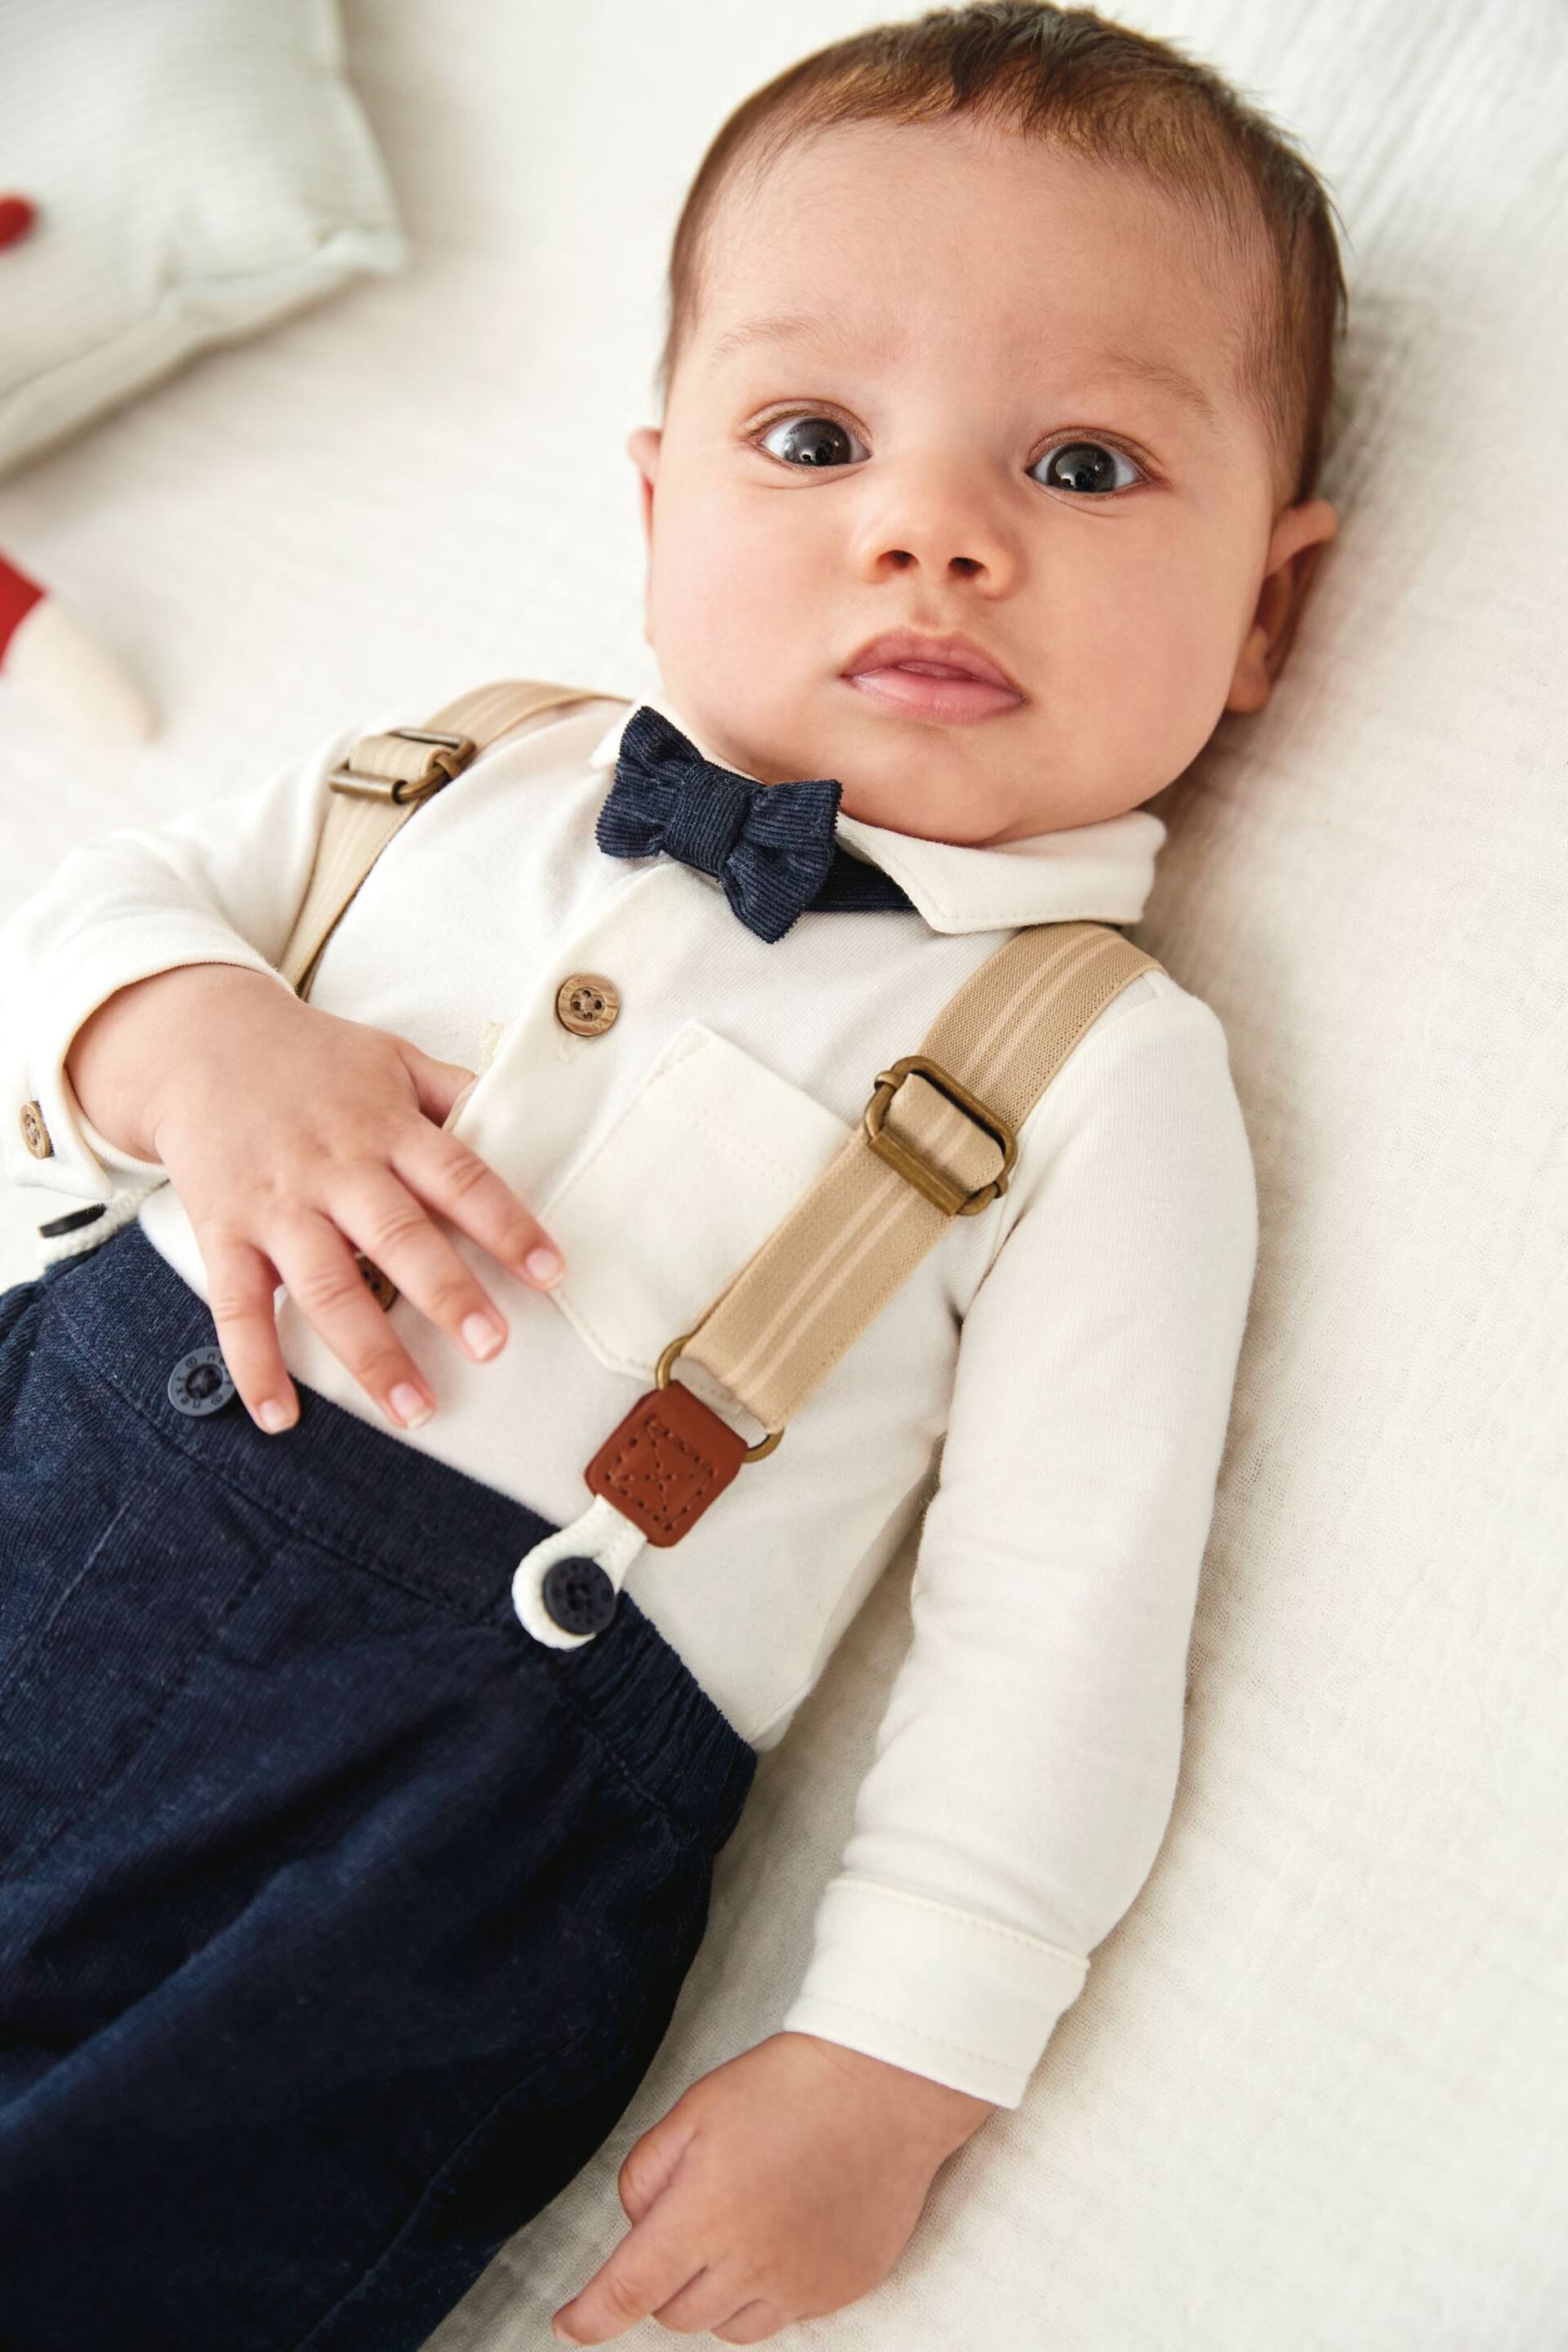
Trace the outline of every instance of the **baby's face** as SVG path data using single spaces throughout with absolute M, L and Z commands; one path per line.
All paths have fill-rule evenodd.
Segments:
M 1321 499 L 1278 509 L 1264 430 L 1231 391 L 1228 342 L 1245 291 L 1235 278 L 1212 283 L 1186 216 L 1133 176 L 1100 170 L 1023 138 L 953 123 L 841 125 L 788 151 L 754 193 L 723 200 L 699 323 L 678 364 L 662 431 L 640 427 L 628 445 L 642 475 L 649 553 L 646 628 L 671 700 L 716 759 L 763 782 L 837 777 L 845 814 L 914 835 L 980 845 L 1093 821 L 1142 803 L 1190 764 L 1224 711 L 1261 706 L 1316 544 L 1332 535 L 1335 511 Z M 896 631 L 963 635 L 1014 681 L 1011 689 L 942 682 L 890 666 L 852 683 L 847 674 L 868 640 Z M 1197 398 L 1120 366 L 1136 358 L 1181 373 Z

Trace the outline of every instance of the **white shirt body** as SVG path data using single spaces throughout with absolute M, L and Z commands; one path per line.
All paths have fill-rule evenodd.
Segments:
M 922 1510 L 909 1654 L 897 1676 L 798 1996 L 779 2021 L 1015 2106 L 1057 2019 L 1082 1986 L 1089 1954 L 1139 1892 L 1165 1832 L 1180 1756 L 1187 1643 L 1257 1255 L 1254 1172 L 1220 1021 L 1160 970 L 1114 997 L 1023 1123 L 1008 1191 L 984 1213 L 953 1219 L 908 1281 L 794 1415 L 776 1450 L 742 1471 L 678 1544 L 637 1552 L 626 1586 L 740 1733 L 760 1750 L 777 1743 L 899 1542 Z M 737 919 L 718 881 L 669 857 L 612 857 L 594 838 L 630 702 L 611 696 L 531 721 L 421 806 L 387 845 L 324 948 L 310 1002 L 479 1072 L 450 1124 L 522 1198 L 565 1255 L 565 1283 L 542 1295 L 447 1227 L 510 1326 L 502 1353 L 475 1365 L 403 1297 L 388 1310 L 437 1396 L 435 1417 L 400 1438 L 567 1525 L 591 1503 L 583 1467 L 646 1389 L 667 1342 L 692 1327 L 859 1123 L 879 1070 L 913 1051 L 963 981 L 1022 924 L 1085 918 L 1128 925 L 1142 911 L 1164 825 L 1147 810 L 985 850 L 922 840 L 839 815 L 838 841 L 896 876 L 915 910 L 807 911 L 770 945 Z M 85 1120 L 62 1066 L 76 1029 L 117 988 L 163 969 L 207 960 L 275 971 L 306 888 L 335 768 L 363 733 L 423 718 L 404 709 L 338 734 L 247 795 L 79 848 L 0 930 L 10 1095 L 6 1174 L 111 1208 L 43 1254 L 94 1247 L 128 1216 L 204 1298 L 206 1270 L 184 1205 L 158 1166 L 121 1154 Z M 277 1327 L 290 1375 L 392 1434 L 384 1416 L 281 1289 Z M 600 1034 L 573 1034 L 555 1010 L 562 983 L 581 973 L 611 981 L 620 1010 Z M 35 1159 L 17 1125 L 24 1103 L 38 1104 L 55 1150 Z

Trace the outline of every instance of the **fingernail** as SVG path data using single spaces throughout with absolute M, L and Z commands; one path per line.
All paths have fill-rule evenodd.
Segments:
M 482 1360 L 495 1353 L 502 1343 L 504 1334 L 493 1321 L 480 1311 L 475 1310 L 464 1318 L 461 1327 L 461 1335 L 465 1346 L 473 1358 Z
M 578 2340 L 567 2334 L 552 2319 L 552 2333 L 560 2343 L 574 2344 Z
M 432 1417 L 433 1410 L 411 1383 L 402 1381 L 392 1391 L 389 1399 L 395 1412 L 405 1426 L 415 1428 Z
M 290 1425 L 293 1418 L 286 1405 L 276 1400 L 268 1400 L 258 1407 L 258 1419 L 265 1431 L 269 1433 L 277 1433 Z
M 564 1272 L 563 1262 L 554 1250 L 539 1245 L 529 1252 L 524 1262 L 526 1271 L 536 1282 L 548 1286 L 552 1286 L 561 1279 Z

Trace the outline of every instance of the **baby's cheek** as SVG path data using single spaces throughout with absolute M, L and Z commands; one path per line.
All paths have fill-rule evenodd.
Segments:
M 781 653 L 781 632 L 791 612 L 792 597 L 780 549 L 764 545 L 752 546 L 731 530 L 721 511 L 708 514 L 699 508 L 687 512 L 658 553 L 657 607 L 659 623 L 671 643 L 669 650 L 708 666 L 727 659 L 752 667 Z
M 1157 791 L 1181 772 L 1207 741 L 1224 708 L 1237 655 L 1234 596 L 1218 593 L 1214 580 L 1200 572 L 1166 584 L 1153 583 L 1137 602 L 1128 660 L 1122 673 L 1126 692 L 1115 715 L 1125 754 L 1149 780 L 1148 792 Z

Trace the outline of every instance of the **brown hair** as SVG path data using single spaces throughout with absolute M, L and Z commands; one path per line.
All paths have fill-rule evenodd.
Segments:
M 905 124 L 964 115 L 1053 140 L 1093 162 L 1136 169 L 1192 208 L 1213 240 L 1248 266 L 1260 292 L 1237 343 L 1237 388 L 1261 419 L 1275 456 L 1277 493 L 1288 503 L 1311 497 L 1318 483 L 1333 389 L 1335 339 L 1349 313 L 1328 194 L 1289 135 L 1248 104 L 1212 68 L 1086 7 L 1059 8 L 1042 0 L 978 0 L 861 31 L 811 53 L 747 97 L 719 130 L 697 171 L 678 223 L 669 260 L 668 326 L 656 382 L 665 404 L 682 350 L 699 314 L 702 259 L 721 195 L 742 167 L 763 173 L 791 142 L 826 125 L 874 120 Z

